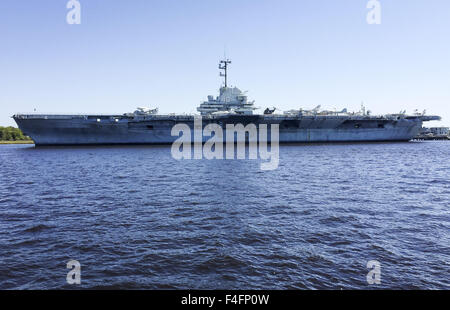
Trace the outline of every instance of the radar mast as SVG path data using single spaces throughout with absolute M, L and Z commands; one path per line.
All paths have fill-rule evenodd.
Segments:
M 227 73 L 228 65 L 232 63 L 231 62 L 229 59 L 223 60 L 221 60 L 219 64 L 219 68 L 220 70 L 224 70 L 224 72 L 220 72 L 220 76 L 223 77 L 224 77 L 225 88 L 227 88 Z

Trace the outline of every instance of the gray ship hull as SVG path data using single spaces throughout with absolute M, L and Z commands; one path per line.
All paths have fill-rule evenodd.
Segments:
M 180 136 L 171 136 L 171 130 L 175 124 L 187 124 L 192 130 L 194 136 L 194 116 L 155 115 L 139 117 L 112 115 L 16 115 L 13 117 L 21 130 L 35 141 L 35 145 L 70 145 L 135 144 L 171 144 Z M 423 121 L 439 119 L 439 117 L 431 116 L 390 117 L 346 116 L 301 116 L 293 117 L 269 115 L 228 115 L 203 117 L 202 128 L 208 124 L 213 123 L 219 124 L 224 130 L 224 137 L 226 133 L 226 124 L 241 124 L 246 125 L 250 123 L 257 125 L 267 124 L 268 129 L 268 140 L 270 141 L 270 129 L 272 124 L 277 124 L 279 128 L 279 143 L 359 142 L 380 141 L 408 141 L 414 138 L 421 129 Z M 206 142 L 211 137 L 203 136 L 202 140 Z

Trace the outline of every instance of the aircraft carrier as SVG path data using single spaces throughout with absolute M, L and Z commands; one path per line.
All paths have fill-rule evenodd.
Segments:
M 254 101 L 250 102 L 246 94 L 236 87 L 227 87 L 227 72 L 230 60 L 221 60 L 219 66 L 224 83 L 217 98 L 211 96 L 197 108 L 202 120 L 202 128 L 195 128 L 194 122 L 199 116 L 183 114 L 159 114 L 157 108 L 138 108 L 135 112 L 118 115 L 63 115 L 41 114 L 17 114 L 13 117 L 20 129 L 34 140 L 36 145 L 80 145 L 121 144 L 171 144 L 180 137 L 172 135 L 172 128 L 178 124 L 187 124 L 192 130 L 194 136 L 194 130 L 201 130 L 209 124 L 217 124 L 222 127 L 224 134 L 228 124 L 257 125 L 266 124 L 269 131 L 267 135 L 270 142 L 270 129 L 272 125 L 279 125 L 279 143 L 346 142 L 394 141 L 409 141 L 418 134 L 424 121 L 441 120 L 439 116 L 425 115 L 425 111 L 421 113 L 416 112 L 408 116 L 405 111 L 395 114 L 373 115 L 362 106 L 360 111 L 351 113 L 344 109 L 340 111 L 323 111 L 319 106 L 311 110 L 298 109 L 278 113 L 275 108 L 266 108 L 263 114 L 255 114 Z M 203 142 L 211 138 L 202 136 Z

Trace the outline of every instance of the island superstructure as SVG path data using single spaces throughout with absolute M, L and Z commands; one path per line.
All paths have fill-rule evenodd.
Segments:
M 255 114 L 254 101 L 248 101 L 247 95 L 238 88 L 228 86 L 228 67 L 232 62 L 226 59 L 218 64 L 225 81 L 217 97 L 209 96 L 197 109 L 201 116 L 203 128 L 212 123 L 218 124 L 226 131 L 227 124 L 257 125 L 266 124 L 270 132 L 271 124 L 279 124 L 279 143 L 338 142 L 393 141 L 409 141 L 418 134 L 424 121 L 440 120 L 440 116 L 425 115 L 425 112 L 408 115 L 404 112 L 384 115 L 373 115 L 362 106 L 361 111 L 351 113 L 344 109 L 338 112 L 320 110 L 320 105 L 311 110 L 298 109 L 277 113 L 275 108 L 266 108 L 263 114 Z M 171 135 L 172 128 L 177 124 L 184 123 L 194 131 L 200 128 L 194 128 L 195 115 L 178 114 L 159 114 L 158 109 L 141 107 L 134 112 L 120 115 L 87 115 L 17 114 L 13 117 L 20 129 L 34 140 L 36 145 L 89 145 L 112 144 L 171 144 L 179 137 Z M 210 137 L 203 137 L 205 142 Z

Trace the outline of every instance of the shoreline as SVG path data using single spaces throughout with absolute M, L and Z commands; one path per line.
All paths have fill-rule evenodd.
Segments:
M 34 141 L 30 140 L 19 140 L 17 141 L 0 141 L 0 145 L 17 144 L 34 144 Z

